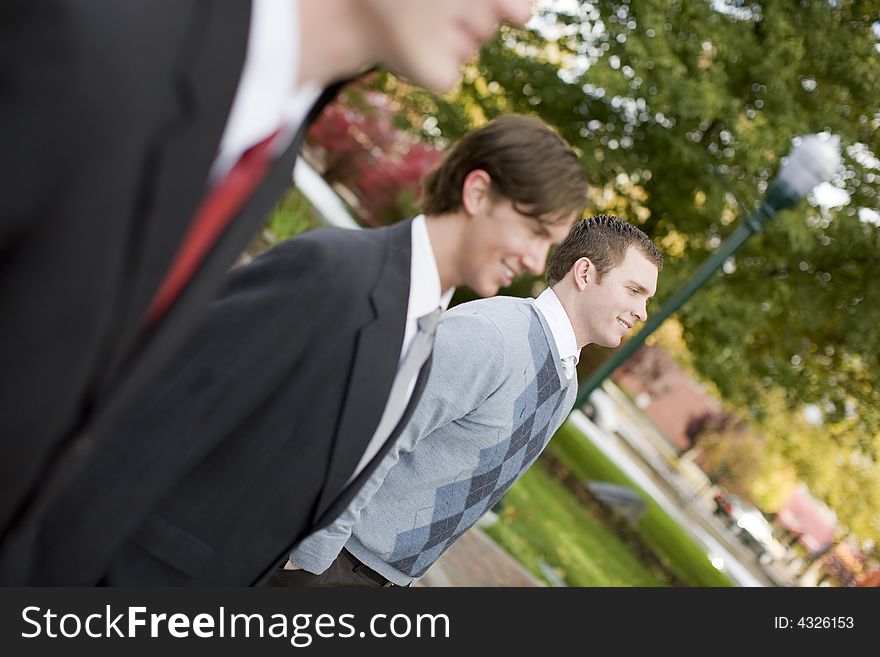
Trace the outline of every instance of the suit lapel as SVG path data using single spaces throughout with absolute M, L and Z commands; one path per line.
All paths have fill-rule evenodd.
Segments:
M 314 518 L 320 517 L 333 502 L 344 487 L 364 452 L 381 417 L 396 374 L 404 335 L 409 294 L 411 259 L 411 220 L 383 231 L 387 240 L 387 253 L 382 271 L 370 295 L 376 316 L 361 328 L 356 338 L 357 345 L 347 384 L 342 410 L 336 432 L 324 486 L 316 506 Z
M 156 127 L 153 139 L 145 146 L 143 170 L 134 221 L 129 235 L 123 282 L 120 287 L 123 297 L 118 300 L 120 323 L 113 328 L 113 349 L 110 373 L 123 364 L 142 325 L 144 312 L 170 265 L 204 194 L 207 176 L 217 150 L 235 94 L 245 57 L 250 19 L 250 3 L 203 3 L 196 6 L 178 68 L 167 83 L 174 111 Z M 112 374 L 102 382 L 115 387 Z
M 394 430 L 377 454 L 348 486 L 338 494 L 317 518 L 316 529 L 320 528 L 329 524 L 343 512 L 380 462 L 390 450 L 405 427 L 413 413 L 424 390 L 429 375 L 433 357 L 431 355 L 420 370 L 412 394 L 405 410 Z

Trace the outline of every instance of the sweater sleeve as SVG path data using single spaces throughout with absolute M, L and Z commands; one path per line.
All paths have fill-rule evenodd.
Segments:
M 482 313 L 463 306 L 445 314 L 438 326 L 434 347 L 432 365 L 426 386 L 410 421 L 392 447 L 343 513 L 329 526 L 308 536 L 297 544 L 290 555 L 291 563 L 315 574 L 323 573 L 333 562 L 344 547 L 361 515 L 398 461 L 402 453 L 416 450 L 420 441 L 442 427 L 463 417 L 476 408 L 501 385 L 505 377 L 502 335 L 493 321 Z

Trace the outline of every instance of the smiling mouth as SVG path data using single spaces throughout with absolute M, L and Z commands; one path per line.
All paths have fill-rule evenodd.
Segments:
M 503 271 L 506 277 L 512 280 L 516 275 L 514 271 L 505 265 L 503 265 Z
M 623 320 L 619 318 L 616 320 L 621 323 L 626 329 L 627 330 L 631 330 L 633 326 L 629 324 Z

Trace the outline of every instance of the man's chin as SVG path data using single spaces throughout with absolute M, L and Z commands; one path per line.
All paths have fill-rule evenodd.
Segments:
M 457 87 L 461 81 L 463 65 L 459 66 L 435 64 L 428 63 L 427 66 L 416 69 L 409 68 L 405 69 L 397 69 L 401 74 L 415 84 L 437 93 L 445 93 L 451 91 Z
M 622 336 L 615 339 L 613 337 L 600 346 L 613 349 L 619 347 L 622 342 Z
M 478 281 L 471 284 L 465 284 L 479 296 L 485 298 L 496 295 L 501 288 L 499 283 L 488 281 Z

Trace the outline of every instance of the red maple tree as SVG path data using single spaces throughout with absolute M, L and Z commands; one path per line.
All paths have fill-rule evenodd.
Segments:
M 321 116 L 310 127 L 308 135 L 309 144 L 318 154 L 327 182 L 342 184 L 353 192 L 360 204 L 355 210 L 364 224 L 375 226 L 390 224 L 418 213 L 422 179 L 440 161 L 441 153 L 436 148 L 420 141 L 413 133 L 401 127 L 398 103 L 388 95 L 356 85 L 325 109 Z

